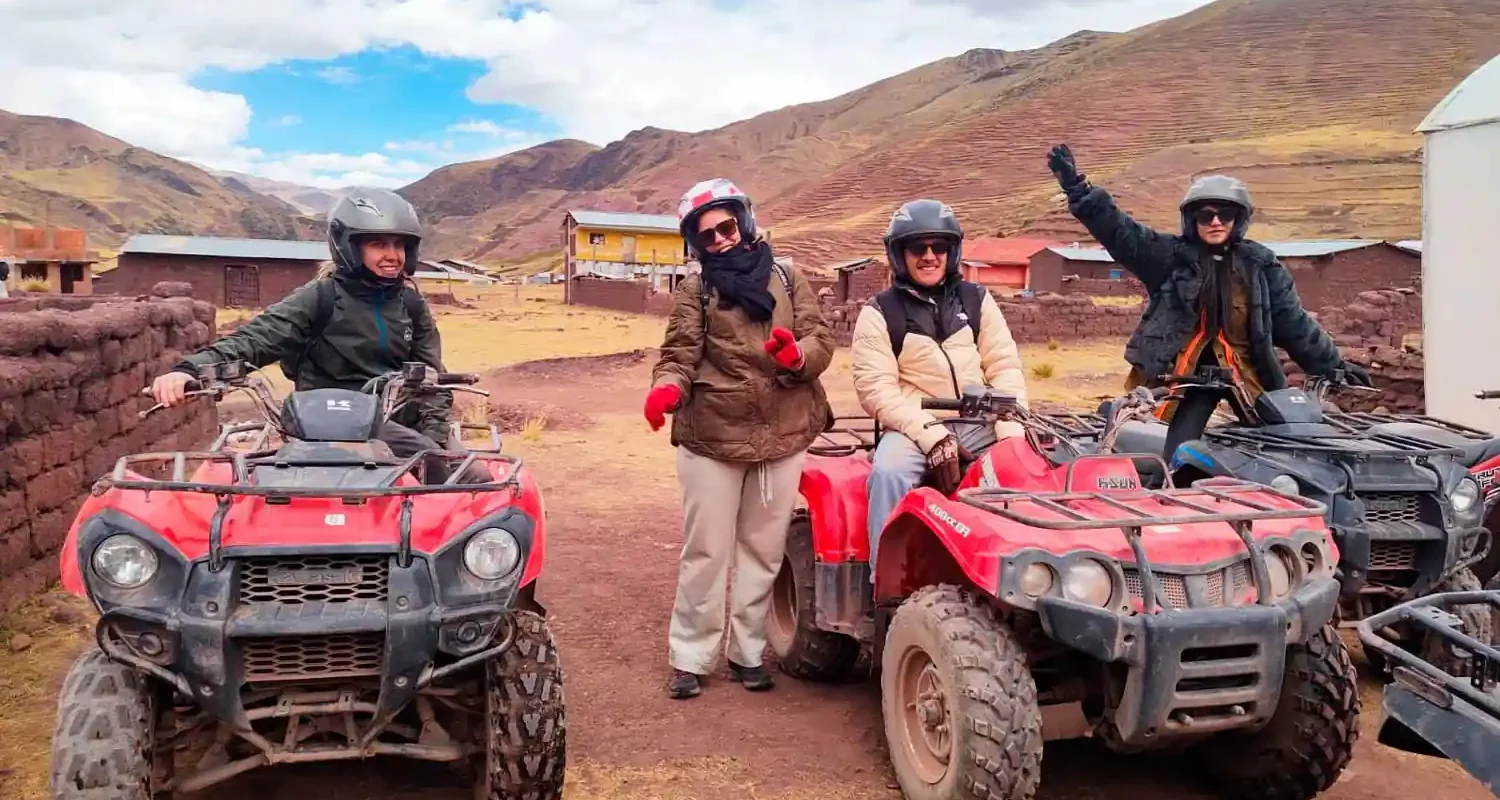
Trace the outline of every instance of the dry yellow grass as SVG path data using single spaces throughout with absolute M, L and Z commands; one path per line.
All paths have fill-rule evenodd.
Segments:
M 55 721 L 55 696 L 62 679 L 73 660 L 91 640 L 92 614 L 75 623 L 56 622 L 52 617 L 53 609 L 61 604 L 53 597 L 44 596 L 27 602 L 0 623 L 0 729 L 0 796 L 12 800 L 43 800 L 48 796 L 48 779 L 51 735 Z M 32 639 L 30 646 L 18 652 L 10 647 L 17 635 Z

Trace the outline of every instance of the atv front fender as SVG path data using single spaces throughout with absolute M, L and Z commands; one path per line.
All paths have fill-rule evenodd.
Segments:
M 967 504 L 950 500 L 934 489 L 921 486 L 907 495 L 893 512 L 881 534 L 875 567 L 875 595 L 877 600 L 906 596 L 922 586 L 933 583 L 962 581 L 991 598 L 998 592 L 1001 549 L 993 545 L 993 515 Z

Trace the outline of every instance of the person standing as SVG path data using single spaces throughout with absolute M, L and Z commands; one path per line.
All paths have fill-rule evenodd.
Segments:
M 672 413 L 671 444 L 677 448 L 677 474 L 683 497 L 684 528 L 676 598 L 669 629 L 670 697 L 684 699 L 699 696 L 703 677 L 712 671 L 724 638 L 726 580 L 733 569 L 727 650 L 730 674 L 750 690 L 766 690 L 775 684 L 763 665 L 764 629 L 772 586 L 783 560 L 788 525 L 798 494 L 802 464 L 807 448 L 833 420 L 819 377 L 829 365 L 835 345 L 809 281 L 798 271 L 775 261 L 770 243 L 757 232 L 750 198 L 730 181 L 718 178 L 697 183 L 681 199 L 677 213 L 682 234 L 703 269 L 680 282 L 643 412 L 651 428 L 658 431 Z

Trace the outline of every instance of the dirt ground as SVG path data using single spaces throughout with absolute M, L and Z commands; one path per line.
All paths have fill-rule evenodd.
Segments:
M 655 353 L 645 350 L 660 333 L 660 321 L 554 308 L 545 296 L 532 319 L 509 320 L 502 335 L 481 335 L 484 316 L 503 312 L 509 298 L 444 316 L 445 344 L 463 368 L 509 364 L 488 373 L 482 385 L 494 392 L 487 414 L 506 431 L 506 450 L 523 457 L 547 496 L 550 553 L 538 596 L 551 614 L 566 673 L 569 712 L 568 797 L 604 800 L 898 798 L 889 781 L 876 684 L 865 680 L 834 687 L 800 683 L 779 673 L 776 691 L 753 694 L 726 680 L 710 680 L 702 697 L 684 703 L 666 698 L 666 634 L 680 544 L 679 496 L 667 431 L 652 433 L 638 413 Z M 90 619 L 79 603 L 51 595 L 39 598 L 0 625 L 0 796 L 10 800 L 44 800 L 56 693 L 69 662 L 91 637 Z M 446 768 L 391 761 L 282 768 L 249 773 L 214 791 L 224 800 L 293 795 L 332 800 L 436 800 L 468 796 Z M 1046 800 L 1194 800 L 1211 797 L 1183 764 L 1170 758 L 1116 756 L 1088 741 L 1048 745 L 1041 796 Z M 1380 718 L 1379 687 L 1368 681 L 1364 688 L 1364 731 L 1355 760 L 1327 800 L 1390 800 L 1415 796 L 1478 800 L 1489 795 L 1451 763 L 1394 752 L 1374 743 Z M 1030 379 L 1038 398 L 1084 406 L 1119 385 L 1119 342 L 1084 346 L 1027 348 L 1026 363 L 1056 365 L 1050 377 Z M 533 361 L 538 345 L 518 342 L 522 326 L 544 329 L 570 312 L 587 321 L 598 338 L 558 349 L 575 356 L 625 351 L 613 356 Z M 854 414 L 846 354 L 841 354 L 825 380 L 838 411 Z

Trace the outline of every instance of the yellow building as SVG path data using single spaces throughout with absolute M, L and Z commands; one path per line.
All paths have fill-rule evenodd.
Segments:
M 583 210 L 572 210 L 566 214 L 563 226 L 564 257 L 567 293 L 571 302 L 571 281 L 578 276 L 650 281 L 659 291 L 670 291 L 681 276 L 687 274 L 688 253 L 685 242 L 679 233 L 675 216 Z

